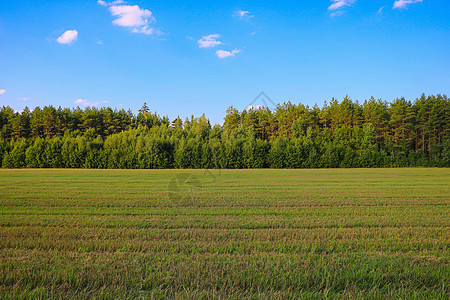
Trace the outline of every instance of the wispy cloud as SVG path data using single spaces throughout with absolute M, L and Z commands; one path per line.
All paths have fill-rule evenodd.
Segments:
M 396 0 L 393 5 L 393 9 L 403 9 L 407 7 L 407 5 L 416 3 L 423 2 L 423 0 Z
M 148 26 L 144 26 L 140 28 L 133 28 L 132 31 L 134 33 L 141 33 L 149 35 L 161 35 L 164 33 L 159 30 Z
M 236 49 L 231 51 L 219 50 L 216 51 L 216 55 L 217 57 L 222 59 L 223 58 L 235 56 L 237 54 L 241 52 L 241 50 Z
M 330 11 L 330 17 L 336 17 L 345 14 L 345 7 L 350 6 L 356 2 L 356 0 L 331 0 L 332 4 L 328 7 L 328 11 Z
M 16 99 L 22 101 L 27 101 L 31 99 L 30 97 L 20 97 Z
M 345 12 L 341 10 L 338 10 L 340 11 L 336 11 L 331 13 L 330 14 L 331 17 L 335 17 L 343 15 Z
M 209 48 L 217 46 L 223 44 L 222 42 L 217 40 L 220 36 L 219 34 L 213 34 L 205 36 L 198 40 L 199 48 Z
M 384 6 L 380 7 L 380 8 L 377 12 L 378 14 L 382 14 L 383 10 L 384 10 L 385 6 Z
M 250 19 L 248 18 L 253 18 L 254 16 L 249 13 L 251 12 L 242 10 L 237 10 L 233 15 L 234 17 L 238 17 L 241 20 Z
M 74 42 L 78 39 L 78 31 L 76 30 L 67 30 L 59 37 L 58 37 L 56 41 L 61 44 L 70 44 Z
M 140 33 L 148 35 L 159 35 L 163 34 L 161 31 L 150 26 L 150 24 L 156 22 L 156 20 L 150 10 L 141 8 L 137 5 L 121 5 L 125 1 L 118 0 L 111 2 L 107 2 L 100 0 L 98 2 L 101 6 L 106 6 L 110 12 L 112 16 L 117 18 L 113 22 L 115 25 L 129 28 L 131 32 L 136 33 Z
M 6 90 L 4 89 L 0 89 L 0 95 L 7 93 L 6 92 Z
M 103 6 L 109 6 L 116 5 L 124 3 L 124 1 L 122 0 L 118 0 L 110 2 L 107 2 L 102 0 L 98 0 L 97 3 Z
M 331 0 L 332 4 L 328 7 L 328 10 L 335 10 L 340 9 L 346 6 L 349 6 L 356 2 L 356 0 Z
M 103 101 L 91 102 L 85 99 L 78 99 L 73 102 L 78 105 L 89 106 L 96 106 L 100 104 L 107 103 L 110 101 Z

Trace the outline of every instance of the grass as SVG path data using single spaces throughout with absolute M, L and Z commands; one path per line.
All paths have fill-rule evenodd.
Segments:
M 450 169 L 411 168 L 406 169 L 252 170 L 130 170 L 0 170 L 0 299 L 41 298 L 152 298 L 205 299 L 352 298 L 449 299 L 450 271 L 449 241 L 450 233 Z

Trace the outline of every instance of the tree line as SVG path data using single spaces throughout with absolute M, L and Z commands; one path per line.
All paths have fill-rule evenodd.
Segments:
M 49 106 L 16 112 L 11 107 L 3 106 L 0 111 L 0 161 L 3 168 L 147 168 L 151 169 L 172 168 L 306 168 L 427 166 L 450 167 L 450 113 L 449 99 L 444 95 L 423 95 L 412 102 L 400 97 L 391 102 L 371 98 L 361 103 L 346 97 L 340 102 L 334 98 L 320 108 L 317 104 L 312 107 L 288 102 L 278 105 L 272 110 L 266 107 L 239 111 L 233 107 L 228 108 L 223 125 L 211 125 L 205 115 L 187 118 L 183 121 L 178 117 L 173 121 L 150 111 L 145 103 L 136 115 L 129 110 L 91 107 L 73 109 Z

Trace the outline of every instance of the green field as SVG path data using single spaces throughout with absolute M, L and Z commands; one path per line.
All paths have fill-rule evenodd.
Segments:
M 194 170 L 0 170 L 0 299 L 37 297 L 112 298 L 270 298 L 433 298 L 450 299 L 450 169 L 412 169 L 331 169 L 309 170 L 214 170 L 207 172 Z

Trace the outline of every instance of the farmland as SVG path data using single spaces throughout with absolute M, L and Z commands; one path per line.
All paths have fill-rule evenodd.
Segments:
M 448 299 L 450 291 L 450 169 L 403 168 L 395 169 L 238 170 L 88 170 L 46 169 L 0 170 L 0 298 L 13 299 L 34 297 L 119 298 L 328 298 L 435 298 Z

